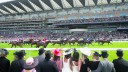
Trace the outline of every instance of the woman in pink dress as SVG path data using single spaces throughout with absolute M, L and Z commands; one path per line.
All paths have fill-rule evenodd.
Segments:
M 54 55 L 54 56 L 51 60 L 55 62 L 57 66 L 59 72 L 62 72 L 62 59 L 59 57 L 63 54 L 61 54 L 61 50 L 59 49 L 53 49 L 52 52 Z

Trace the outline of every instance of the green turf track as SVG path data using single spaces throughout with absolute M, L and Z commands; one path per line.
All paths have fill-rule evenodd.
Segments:
M 111 42 L 113 43 L 109 45 L 106 43 L 103 45 L 98 45 L 97 43 L 93 43 L 93 45 L 85 45 L 81 46 L 76 44 L 74 45 L 70 45 L 66 44 L 68 45 L 63 45 L 61 46 L 57 44 L 54 46 L 53 47 L 50 43 L 47 47 L 48 48 L 79 48 L 83 47 L 96 48 L 128 48 L 128 42 Z M 8 45 L 8 43 L 0 43 L 0 48 L 10 48 L 11 46 L 12 45 Z M 23 45 L 23 48 L 31 48 L 31 46 L 29 45 Z M 34 44 L 32 48 L 35 48 L 35 46 Z M 17 48 L 19 48 L 18 45 Z M 14 48 L 14 47 L 13 46 L 13 48 Z
M 49 43 L 48 48 L 80 48 L 84 47 L 93 48 L 128 48 L 128 42 L 112 42 L 112 45 L 105 44 L 103 45 L 102 46 L 97 44 L 98 43 L 93 43 L 93 47 L 92 45 L 87 46 L 89 45 L 80 46 L 76 45 L 72 46 L 67 45 L 59 47 L 61 46 L 57 45 L 53 46 L 50 44 Z M 38 52 L 37 51 L 33 51 L 29 50 L 31 51 L 26 51 L 26 53 L 27 53 L 25 58 L 27 58 L 31 56 L 32 57 L 34 57 L 38 55 Z M 112 50 L 114 51 L 108 51 L 109 55 L 109 60 L 112 61 L 112 60 L 117 58 L 116 53 L 116 51 Z M 15 51 L 9 51 L 9 56 L 8 54 L 7 58 L 12 61 L 14 59 L 13 54 Z M 7 43 L 0 43 L 0 48 L 9 48 L 12 46 L 7 44 Z M 128 60 L 128 51 L 124 51 L 124 59 Z M 23 48 L 32 48 L 28 45 L 24 45 Z M 91 60 L 92 59 L 90 55 L 89 59 Z M 35 46 L 32 47 L 35 48 Z M 18 46 L 17 48 L 19 48 Z

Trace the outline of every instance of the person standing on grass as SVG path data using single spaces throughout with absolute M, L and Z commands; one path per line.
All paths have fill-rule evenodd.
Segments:
M 116 53 L 116 54 L 118 57 L 118 59 L 115 59 L 113 60 L 114 66 L 116 70 L 116 72 L 128 72 L 128 61 L 127 61 L 122 58 L 123 56 L 123 50 L 119 49 L 118 49 Z
M 91 72 L 92 71 L 93 72 L 93 70 L 96 70 L 97 69 L 100 62 L 100 57 L 101 55 L 97 52 L 95 51 L 92 56 L 93 61 L 89 61 L 89 66 L 88 66 Z
M 108 61 L 108 54 L 106 50 L 103 50 L 101 55 L 103 58 L 102 62 L 101 60 L 100 62 L 97 69 L 91 72 L 116 72 L 114 67 L 113 63 Z
M 77 50 L 75 48 L 74 51 L 73 55 L 71 59 L 71 62 L 72 72 L 79 72 L 80 70 L 80 65 L 79 54 Z
M 45 57 L 44 52 L 45 52 L 44 48 L 40 48 L 38 51 L 39 56 L 35 57 L 37 58 L 39 63 L 38 64 L 35 68 L 37 72 L 40 72 L 40 68 L 42 63 L 45 59 Z
M 80 72 L 88 72 L 89 70 L 88 66 L 89 62 L 88 55 L 89 57 L 91 53 L 90 49 L 86 48 L 81 48 L 83 49 L 80 49 L 81 54 L 82 52 L 82 56 L 81 63 Z
M 37 58 L 33 58 L 31 57 L 27 59 L 23 67 L 24 69 L 23 68 L 22 72 L 37 72 L 35 68 L 38 64 L 38 59 Z
M 52 52 L 54 56 L 51 60 L 55 62 L 57 66 L 59 72 L 62 72 L 62 59 L 59 57 L 63 54 L 61 54 L 61 50 L 59 49 L 53 49 Z
M 26 51 L 22 50 L 18 52 L 16 52 L 14 53 L 15 59 L 11 64 L 9 71 L 10 72 L 22 72 L 24 63 L 25 63 L 24 57 L 26 53 L 24 52 Z
M 42 62 L 40 70 L 42 72 L 58 72 L 57 66 L 56 63 L 50 60 L 51 58 L 51 52 L 50 51 L 46 51 L 45 54 L 45 60 Z
M 5 49 L 0 49 L 0 72 L 8 72 L 9 70 L 10 65 L 10 61 L 7 59 L 6 58 L 7 54 L 8 56 L 8 51 Z
M 63 58 L 63 65 L 62 72 L 72 72 L 71 68 L 72 70 L 71 65 L 71 53 L 74 51 L 71 49 L 66 50 L 63 54 L 64 55 Z

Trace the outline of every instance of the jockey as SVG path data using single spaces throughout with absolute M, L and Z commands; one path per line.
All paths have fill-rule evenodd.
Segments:
M 20 42 L 20 40 L 21 39 L 17 38 L 17 42 Z
M 36 38 L 35 41 L 39 41 L 40 40 Z
M 44 44 L 46 42 L 46 38 L 43 38 L 42 41 Z

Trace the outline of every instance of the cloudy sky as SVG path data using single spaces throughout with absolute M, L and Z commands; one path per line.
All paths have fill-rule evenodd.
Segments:
M 0 3 L 11 1 L 14 1 L 12 0 L 0 0 Z

